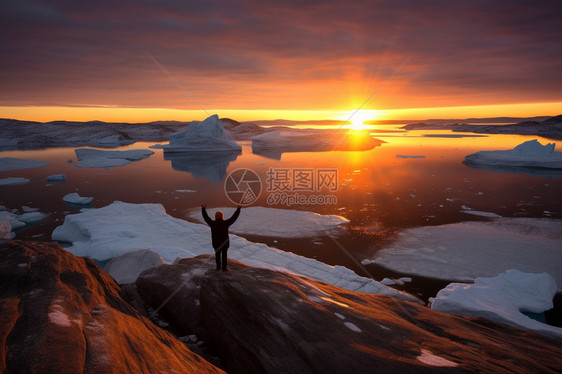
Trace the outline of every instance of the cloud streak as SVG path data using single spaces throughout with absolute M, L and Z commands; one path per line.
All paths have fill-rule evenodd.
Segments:
M 195 109 L 198 104 L 189 101 L 146 55 L 154 55 L 206 108 L 266 109 L 346 109 L 361 102 L 409 56 L 414 56 L 394 80 L 369 104 L 373 107 L 403 108 L 424 106 L 469 105 L 517 102 L 561 101 L 562 97 L 562 50 L 561 1 L 491 1 L 449 2 L 435 1 L 295 1 L 270 3 L 254 1 L 163 1 L 147 0 L 117 2 L 21 1 L 4 4 L 0 28 L 0 82 L 0 105 L 106 105 Z

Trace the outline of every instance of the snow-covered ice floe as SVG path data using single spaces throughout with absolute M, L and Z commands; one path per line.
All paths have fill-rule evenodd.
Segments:
M 448 280 L 463 281 L 471 281 L 478 277 L 491 277 L 507 270 L 515 268 L 525 272 L 536 273 L 546 272 L 554 278 L 560 287 L 562 283 L 562 220 L 539 218 L 497 218 L 487 222 L 473 221 L 436 226 L 413 228 L 400 232 L 396 242 L 391 246 L 376 253 L 373 262 L 398 272 Z
M 169 216 L 161 204 L 131 204 L 117 201 L 103 208 L 83 210 L 79 213 L 65 216 L 64 224 L 53 230 L 52 239 L 57 241 L 73 243 L 66 249 L 75 255 L 89 257 L 99 261 L 111 259 L 132 251 L 149 248 L 160 254 L 166 262 L 171 263 L 178 257 L 191 257 L 203 254 L 212 254 L 210 228 L 206 225 L 189 222 Z M 385 286 L 373 279 L 361 277 L 343 266 L 331 266 L 318 261 L 269 247 L 264 244 L 251 242 L 231 233 L 229 257 L 252 266 L 282 271 L 304 276 L 329 283 L 349 290 L 366 293 L 383 294 L 415 301 L 414 297 Z
M 482 151 L 471 154 L 465 157 L 464 163 L 469 166 L 480 168 L 492 171 L 505 172 L 526 172 L 532 174 L 546 175 L 554 171 L 534 170 L 523 170 L 526 169 L 562 169 L 562 152 L 555 152 L 555 143 L 550 143 L 543 145 L 535 139 L 517 145 L 514 149 L 508 150 Z
M 349 131 L 338 133 L 340 132 L 317 130 L 302 130 L 296 131 L 273 131 L 265 133 L 252 137 L 252 153 L 275 159 L 280 159 L 283 152 L 313 152 L 343 150 L 369 150 L 377 146 L 381 145 L 383 141 L 373 138 L 366 132 L 359 132 Z
M 312 212 L 254 206 L 244 208 L 241 215 L 236 222 L 229 230 L 234 233 L 254 235 L 270 237 L 293 238 L 312 237 L 343 233 L 342 226 L 348 224 L 349 220 L 343 217 L 335 215 L 323 215 Z M 236 209 L 227 207 L 206 209 L 210 217 L 214 217 L 214 213 L 219 210 L 223 212 L 226 218 L 230 218 Z M 190 213 L 189 216 L 204 223 L 200 209 Z
M 4 158 L 0 158 L 0 171 L 18 170 L 22 169 L 35 168 L 42 167 L 48 165 L 48 163 L 40 160 L 27 159 L 11 158 L 8 157 Z
M 31 181 L 30 180 L 26 178 L 16 177 L 9 177 L 5 178 L 0 178 L 0 186 L 4 186 L 19 185 L 27 184 Z
M 185 130 L 170 135 L 168 146 L 164 144 L 163 148 L 166 153 L 175 152 L 186 152 L 229 151 L 241 151 L 241 146 L 234 141 L 230 140 L 224 128 L 224 124 L 220 121 L 218 116 L 215 114 L 200 122 L 194 121 L 189 124 Z
M 128 150 L 124 151 L 114 151 L 102 150 L 83 148 L 75 149 L 76 155 L 79 161 L 74 166 L 85 168 L 100 168 L 120 166 L 125 166 L 133 161 L 137 161 L 148 157 L 154 153 L 153 151 L 141 149 Z
M 492 278 L 476 278 L 474 284 L 452 283 L 438 293 L 432 304 L 432 308 L 439 311 L 473 317 L 482 317 L 562 340 L 562 328 L 548 325 L 533 319 L 521 312 L 541 313 L 553 307 L 553 298 L 557 290 L 556 282 L 549 274 L 543 273 L 537 274 L 525 273 L 515 269 L 511 269 Z

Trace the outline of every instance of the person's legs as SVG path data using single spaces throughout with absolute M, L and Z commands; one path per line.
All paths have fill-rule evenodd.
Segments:
M 227 263 L 227 248 L 223 249 L 222 249 L 221 253 L 222 261 L 222 269 L 223 271 L 227 271 L 228 270 Z
M 216 269 L 216 270 L 220 270 L 221 268 L 221 250 L 215 250 Z

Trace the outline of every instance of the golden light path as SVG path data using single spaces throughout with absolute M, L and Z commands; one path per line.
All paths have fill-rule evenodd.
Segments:
M 198 109 L 137 108 L 104 106 L 0 106 L 0 118 L 7 118 L 32 121 L 45 122 L 57 120 L 76 121 L 89 121 L 96 120 L 110 122 L 143 122 L 176 120 L 181 121 L 202 120 L 207 116 L 202 110 Z M 399 109 L 366 109 L 359 111 L 351 118 L 352 128 L 357 129 L 363 128 L 362 123 L 367 120 L 420 120 L 432 118 L 462 118 L 495 117 L 508 116 L 513 117 L 554 116 L 562 113 L 562 101 L 543 103 L 521 103 L 479 106 L 467 106 Z M 354 110 L 253 110 L 221 109 L 205 108 L 210 113 L 217 113 L 222 119 L 226 117 L 241 121 L 285 119 L 298 121 L 317 120 L 331 120 L 344 121 L 349 119 Z

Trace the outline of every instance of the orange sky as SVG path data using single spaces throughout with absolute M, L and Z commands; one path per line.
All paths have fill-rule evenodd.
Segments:
M 360 107 L 383 119 L 464 118 L 468 117 L 556 115 L 562 113 L 562 26 L 557 15 L 562 14 L 562 1 L 548 0 L 537 3 L 520 0 L 479 2 L 360 0 L 352 2 L 340 0 L 271 2 L 222 0 L 199 2 L 156 2 L 141 0 L 132 3 L 101 0 L 94 2 L 20 0 L 4 4 L 0 20 L 0 117 L 42 121 L 57 120 L 92 120 L 142 122 L 157 120 L 189 120 L 205 118 L 206 112 L 241 120 L 276 119 L 337 119 Z

